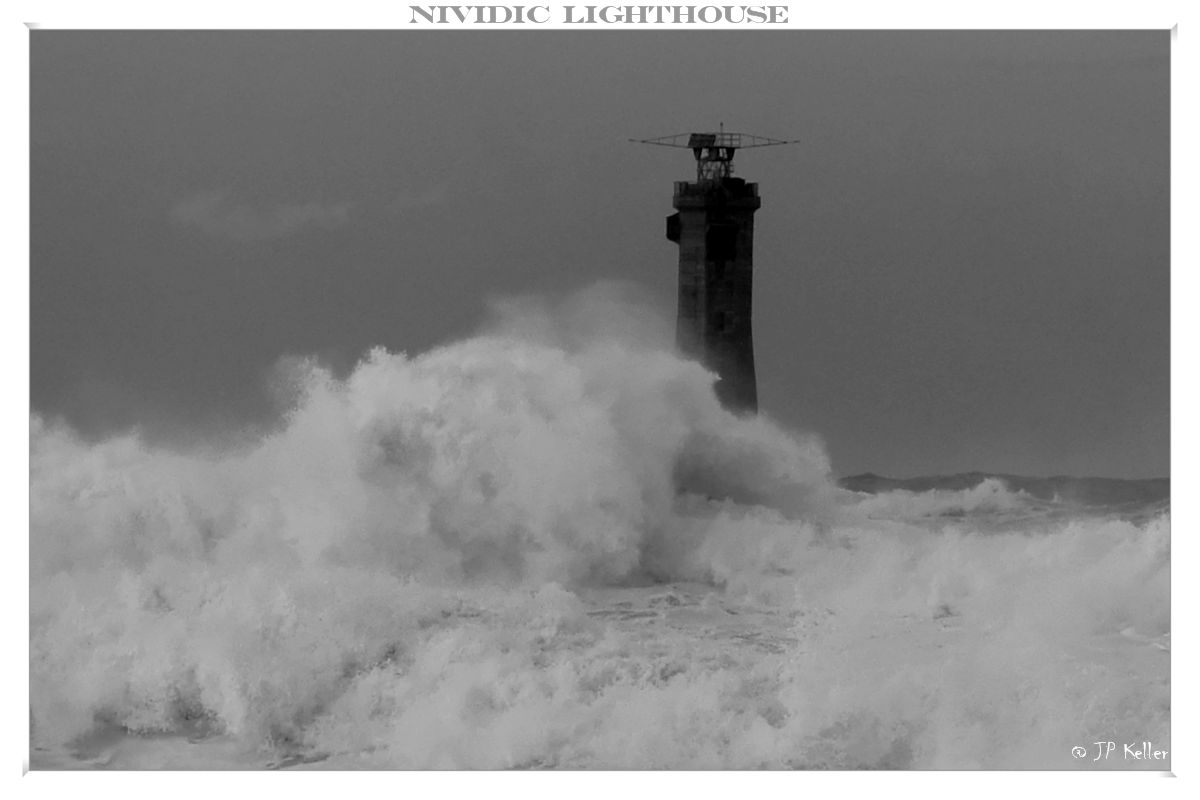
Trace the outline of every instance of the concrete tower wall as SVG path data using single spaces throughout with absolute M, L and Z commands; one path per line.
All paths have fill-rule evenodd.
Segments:
M 716 391 L 723 404 L 735 412 L 757 412 L 757 400 L 752 331 L 753 214 L 760 206 L 756 184 L 748 184 L 735 177 L 717 181 L 677 182 L 673 204 L 678 213 L 668 218 L 668 238 L 679 244 L 677 346 L 683 355 L 699 360 L 719 375 Z

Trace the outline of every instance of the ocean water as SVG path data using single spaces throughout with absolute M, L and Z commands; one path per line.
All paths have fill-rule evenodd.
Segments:
M 376 349 L 343 378 L 314 363 L 292 364 L 293 404 L 274 428 L 231 445 L 175 450 L 150 444 L 134 433 L 89 443 L 62 423 L 32 419 L 30 684 L 32 768 L 389 768 L 1169 769 L 1169 761 L 1092 760 L 1095 741 L 1142 743 L 1170 751 L 1170 519 L 1167 501 L 1082 502 L 984 477 L 967 487 L 856 491 L 838 486 L 819 438 L 721 410 L 704 369 L 625 336 L 575 337 L 538 325 L 494 331 L 412 357 Z

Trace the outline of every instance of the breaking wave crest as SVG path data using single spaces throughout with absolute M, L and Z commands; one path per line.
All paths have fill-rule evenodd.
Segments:
M 1069 745 L 1118 736 L 1168 743 L 1167 679 L 1130 680 L 1129 664 L 1151 664 L 1168 644 L 1169 521 L 1069 520 L 1033 536 L 1018 526 L 980 536 L 970 514 L 1011 500 L 991 485 L 966 498 L 963 519 L 934 529 L 914 522 L 916 497 L 858 496 L 835 489 L 820 441 L 722 410 L 704 369 L 629 336 L 580 336 L 547 316 L 537 324 L 515 324 L 413 358 L 375 349 L 344 379 L 309 361 L 292 366 L 297 400 L 277 430 L 228 452 L 174 452 L 131 434 L 89 444 L 61 424 L 32 420 L 31 697 L 35 748 L 114 766 L 164 766 L 131 744 L 157 733 L 188 735 L 201 762 L 205 742 L 232 742 L 249 765 L 289 756 L 344 767 L 1070 767 Z M 125 750 L 102 744 L 110 731 L 121 731 Z

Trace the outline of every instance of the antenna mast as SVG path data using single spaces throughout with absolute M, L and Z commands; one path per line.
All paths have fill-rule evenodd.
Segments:
M 684 133 L 648 139 L 630 139 L 631 142 L 679 148 L 691 149 L 697 162 L 697 183 L 717 182 L 733 176 L 733 159 L 737 150 L 795 143 L 799 140 L 782 140 L 736 132 L 725 132 L 722 123 L 718 132 L 696 133 Z

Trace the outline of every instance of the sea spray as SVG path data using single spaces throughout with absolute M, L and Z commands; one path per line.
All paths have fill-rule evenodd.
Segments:
M 87 445 L 64 427 L 33 420 L 31 507 L 33 717 L 37 734 L 62 742 L 104 721 L 134 731 L 169 730 L 191 715 L 210 717 L 223 729 L 269 742 L 290 737 L 336 693 L 350 662 L 370 661 L 402 640 L 426 587 L 581 585 L 624 581 L 640 571 L 646 544 L 681 530 L 672 523 L 677 463 L 690 451 L 711 477 L 723 462 L 781 481 L 826 483 L 827 461 L 815 443 L 794 443 L 764 420 L 738 420 L 722 410 L 713 398 L 711 374 L 667 354 L 603 339 L 577 351 L 512 336 L 482 336 L 411 359 L 376 349 L 343 381 L 312 363 L 299 375 L 298 402 L 279 431 L 228 455 L 183 455 L 148 446 L 133 434 Z M 387 625 L 375 630 L 366 622 L 386 609 Z M 674 568 L 659 557 L 653 568 L 668 579 Z
M 66 757 L 109 766 L 161 766 L 139 742 L 166 733 L 182 742 L 171 763 L 251 766 L 308 761 L 331 767 L 421 768 L 1072 767 L 1071 745 L 1109 739 L 1169 743 L 1169 519 L 1062 518 L 1028 495 L 994 483 L 959 492 L 856 494 L 835 489 L 820 441 L 721 409 L 706 370 L 671 355 L 638 331 L 637 314 L 540 311 L 524 302 L 481 335 L 412 357 L 376 349 L 343 378 L 312 362 L 292 362 L 293 405 L 274 431 L 222 452 L 174 452 L 128 434 L 89 444 L 63 425 L 33 418 L 31 484 L 31 698 L 36 765 Z M 620 329 L 599 332 L 590 314 Z

